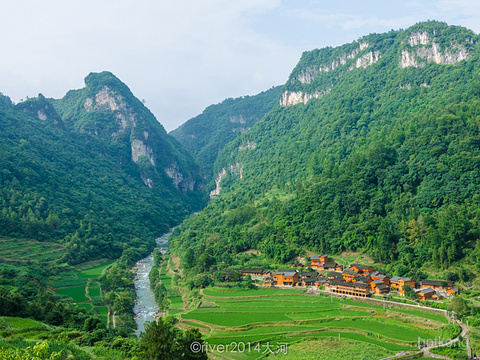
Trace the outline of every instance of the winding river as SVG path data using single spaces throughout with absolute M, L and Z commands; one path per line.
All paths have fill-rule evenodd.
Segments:
M 137 272 L 134 281 L 137 299 L 134 308 L 135 318 L 137 325 L 137 330 L 135 331 L 137 338 L 144 329 L 145 322 L 154 320 L 154 316 L 159 310 L 154 298 L 153 292 L 150 287 L 149 274 L 153 266 L 153 253 L 136 263 Z M 168 239 L 171 234 L 171 231 L 156 239 L 157 247 L 163 255 L 166 251 L 168 246 Z

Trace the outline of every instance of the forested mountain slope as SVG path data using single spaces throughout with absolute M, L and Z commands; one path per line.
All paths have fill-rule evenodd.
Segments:
M 0 237 L 56 241 L 65 245 L 67 250 L 64 260 L 72 264 L 101 257 L 118 258 L 127 247 L 144 254 L 153 247 L 154 239 L 199 206 L 200 175 L 192 159 L 176 140 L 169 136 L 151 113 L 130 91 L 127 86 L 110 73 L 90 74 L 83 89 L 71 91 L 61 100 L 46 99 L 42 96 L 14 105 L 6 95 L 0 98 Z
M 377 261 L 396 264 L 392 271 L 399 275 L 410 274 L 429 264 L 445 269 L 459 261 L 480 266 L 479 221 L 480 185 L 480 78 L 479 37 L 470 30 L 437 22 L 425 22 L 404 30 L 366 36 L 350 44 L 305 52 L 282 90 L 281 102 L 250 130 L 227 145 L 217 159 L 213 170 L 222 179 L 220 195 L 203 211 L 187 220 L 171 239 L 177 252 L 182 255 L 185 268 L 197 272 L 225 267 L 236 264 L 235 254 L 250 249 L 258 249 L 264 257 L 286 262 L 304 250 L 331 253 L 352 250 L 368 252 Z
M 253 96 L 246 96 L 234 99 L 229 98 L 218 104 L 209 106 L 199 115 L 189 120 L 170 133 L 175 138 L 190 152 L 200 167 L 205 177 L 209 180 L 212 178 L 212 173 L 213 165 L 218 155 L 227 144 L 238 136 L 247 131 L 279 102 L 282 86 L 277 86 Z

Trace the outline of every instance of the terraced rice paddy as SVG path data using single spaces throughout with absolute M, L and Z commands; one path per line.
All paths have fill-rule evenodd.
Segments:
M 204 290 L 205 306 L 180 315 L 181 319 L 189 326 L 200 323 L 203 332 L 208 327 L 206 343 L 216 346 L 242 343 L 250 346 L 250 351 L 238 351 L 234 352 L 216 351 L 217 354 L 230 359 L 255 359 L 263 357 L 265 353 L 252 350 L 252 346 L 265 350 L 262 346 L 268 344 L 286 344 L 292 348 L 291 355 L 280 353 L 276 355 L 283 359 L 344 359 L 348 350 L 356 354 L 363 354 L 359 359 L 378 359 L 392 355 L 400 351 L 413 350 L 418 338 L 431 339 L 441 335 L 440 329 L 448 321 L 440 314 L 424 314 L 420 311 L 410 310 L 384 309 L 380 306 L 362 303 L 354 299 L 331 298 L 322 294 L 303 294 L 302 290 L 290 289 L 267 289 L 249 290 L 210 288 Z M 326 357 L 318 357 L 324 353 L 314 350 L 320 348 L 328 348 L 337 341 L 339 345 Z M 276 356 L 271 353 L 269 358 Z M 358 357 L 347 357 L 354 359 Z
M 23 263 L 33 262 L 48 263 L 55 261 L 61 258 L 66 251 L 63 245 L 51 242 L 44 242 L 33 240 L 4 239 L 0 241 L 0 259 L 5 259 L 5 260 Z
M 63 297 L 68 299 L 72 299 L 72 302 L 77 303 L 85 302 L 91 300 L 85 296 L 85 287 L 83 286 L 78 286 L 76 287 L 70 287 L 66 288 L 56 289 L 55 292 Z
M 110 261 L 103 264 L 90 268 L 81 271 L 77 274 L 78 278 L 86 278 L 95 279 L 99 278 L 102 273 L 103 270 L 114 262 L 115 261 Z
M 105 261 L 101 264 L 87 263 L 83 266 L 80 266 L 81 270 L 73 273 L 71 277 L 63 277 L 53 285 L 55 292 L 66 300 L 71 306 L 78 306 L 87 310 L 87 312 L 92 312 L 98 314 L 100 319 L 106 324 L 108 323 L 108 308 L 103 306 L 103 302 L 100 284 L 97 280 L 101 275 L 103 270 L 114 262 L 112 261 Z M 95 266 L 87 267 L 89 264 Z

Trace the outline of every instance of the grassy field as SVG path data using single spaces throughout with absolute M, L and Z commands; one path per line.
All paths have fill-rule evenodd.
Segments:
M 103 270 L 114 262 L 114 259 L 113 261 L 109 261 L 100 265 L 94 266 L 95 267 L 85 269 L 81 271 L 77 274 L 78 278 L 86 278 L 95 279 L 99 278 Z
M 393 355 L 400 351 L 414 350 L 419 336 L 424 339 L 433 339 L 442 334 L 441 328 L 447 321 L 442 315 L 428 314 L 413 310 L 384 309 L 380 306 L 371 305 L 350 299 L 332 298 L 322 295 L 312 295 L 302 294 L 302 290 L 290 289 L 266 289 L 250 290 L 215 288 L 208 288 L 203 291 L 207 307 L 194 309 L 181 315 L 181 320 L 187 326 L 198 324 L 202 326 L 202 331 L 207 331 L 206 343 L 217 346 L 242 343 L 261 347 L 267 344 L 286 344 L 289 348 L 289 354 L 280 353 L 269 355 L 289 359 L 369 359 L 374 360 Z M 212 351 L 226 359 L 255 359 L 263 357 L 268 354 L 256 351 L 246 352 L 232 352 Z

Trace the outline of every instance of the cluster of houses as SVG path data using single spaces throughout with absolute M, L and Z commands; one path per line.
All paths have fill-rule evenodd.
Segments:
M 351 264 L 346 270 L 329 260 L 327 255 L 312 256 L 310 265 L 311 271 L 299 271 L 292 269 L 270 271 L 257 268 L 246 268 L 241 270 L 241 275 L 246 275 L 262 277 L 264 286 L 297 286 L 323 288 L 333 293 L 353 296 L 366 297 L 372 294 L 382 295 L 394 290 L 405 296 L 406 284 L 414 291 L 420 300 L 439 299 L 443 297 L 440 293 L 457 294 L 458 290 L 451 281 L 435 280 L 423 280 L 418 283 L 407 277 L 394 276 L 390 277 L 368 265 L 358 264 Z M 317 270 L 324 270 L 321 275 Z

